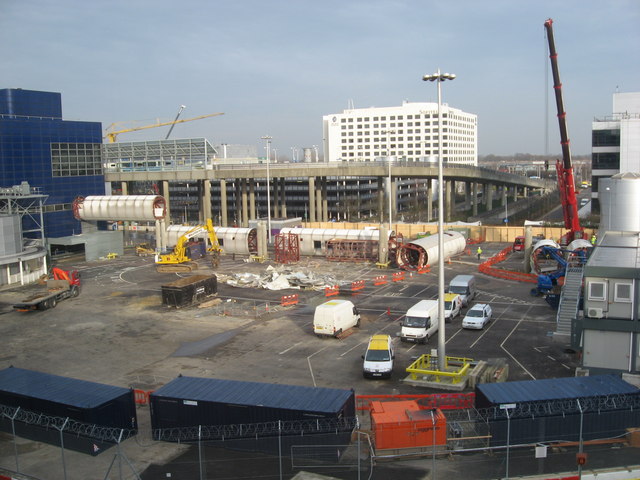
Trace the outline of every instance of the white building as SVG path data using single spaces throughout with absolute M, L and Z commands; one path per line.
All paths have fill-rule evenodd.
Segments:
M 592 124 L 592 199 L 598 199 L 598 180 L 602 178 L 608 178 L 618 173 L 634 172 L 640 174 L 640 91 L 630 93 L 613 93 L 613 115 L 595 119 Z
M 323 116 L 323 133 L 325 158 L 329 161 L 374 161 L 389 156 L 408 161 L 424 161 L 427 157 L 439 154 L 438 121 L 438 103 L 421 103 L 404 101 L 401 106 L 344 110 L 342 113 Z M 442 113 L 443 161 L 451 163 L 477 165 L 477 115 L 464 112 L 443 104 Z

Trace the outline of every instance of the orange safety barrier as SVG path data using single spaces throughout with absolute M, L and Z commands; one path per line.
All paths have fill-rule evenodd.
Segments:
M 293 294 L 291 295 L 285 295 L 281 297 L 281 306 L 288 306 L 298 304 L 299 298 L 298 299 L 298 294 Z
M 495 277 L 504 279 L 524 282 L 529 283 L 537 283 L 538 276 L 535 274 L 520 272 L 506 270 L 493 267 L 492 266 L 505 260 L 509 253 L 511 253 L 513 248 L 512 246 L 508 246 L 497 254 L 481 264 L 480 264 L 478 268 L 480 272 Z
M 339 286 L 335 285 L 337 286 L 329 287 L 325 287 L 325 297 L 329 297 L 331 296 L 338 295 L 340 292 Z
M 149 396 L 152 391 L 146 391 L 138 389 L 134 389 L 134 396 L 135 404 L 138 405 L 147 405 L 149 402 Z
M 416 270 L 418 274 L 421 274 L 430 273 L 430 265 L 426 265 L 422 267 L 421 267 Z
M 357 410 L 370 410 L 371 406 L 371 402 L 376 401 L 382 402 L 389 401 L 415 400 L 419 402 L 421 408 L 429 409 L 430 408 L 439 408 L 442 410 L 455 410 L 473 408 L 475 404 L 475 392 L 467 393 L 437 394 L 425 394 L 387 395 L 356 395 L 356 406 Z
M 381 275 L 374 278 L 373 284 L 377 286 L 386 284 L 387 282 L 387 276 L 385 275 Z
M 392 274 L 392 281 L 394 282 L 403 281 L 405 278 L 405 272 L 398 272 Z
M 363 280 L 359 280 L 361 281 L 355 281 L 351 283 L 351 290 L 354 291 L 362 290 L 365 286 L 365 281 Z

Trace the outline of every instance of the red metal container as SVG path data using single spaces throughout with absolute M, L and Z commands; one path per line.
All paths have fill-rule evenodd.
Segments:
M 371 403 L 371 423 L 375 438 L 375 450 L 426 447 L 431 447 L 434 443 L 434 422 L 435 424 L 435 446 L 446 446 L 447 440 L 446 418 L 440 409 L 422 409 L 416 401 L 381 402 L 375 401 Z

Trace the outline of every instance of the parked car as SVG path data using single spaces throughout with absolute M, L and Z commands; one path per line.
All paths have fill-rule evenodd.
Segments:
M 468 310 L 462 322 L 462 327 L 470 329 L 483 329 L 491 320 L 492 310 L 489 304 L 476 304 Z
M 474 275 L 458 275 L 450 281 L 448 291 L 447 293 L 454 293 L 460 295 L 463 307 L 467 307 L 475 297 L 477 293 L 475 279 Z

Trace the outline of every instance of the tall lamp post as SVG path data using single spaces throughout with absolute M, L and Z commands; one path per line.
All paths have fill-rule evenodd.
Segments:
M 439 153 L 438 158 L 438 263 L 438 367 L 439 371 L 445 371 L 445 330 L 444 307 L 444 237 L 443 226 L 444 222 L 443 211 L 443 153 L 442 132 L 441 83 L 446 80 L 452 80 L 456 78 L 456 75 L 447 73 L 441 73 L 439 68 L 436 73 L 424 75 L 422 79 L 425 81 L 437 82 L 438 110 L 438 149 Z
M 387 151 L 388 173 L 388 229 L 391 233 L 392 215 L 392 187 L 391 166 L 390 143 L 390 135 L 395 134 L 395 130 L 388 130 L 381 132 L 387 135 Z
M 268 239 L 268 243 L 271 244 L 271 213 L 270 190 L 270 148 L 272 137 L 267 135 L 261 137 L 261 139 L 266 140 L 266 158 L 267 176 L 266 180 L 267 196 L 267 217 Z

